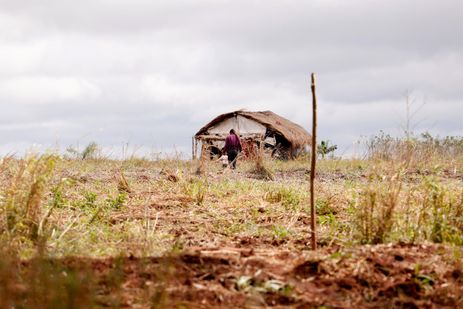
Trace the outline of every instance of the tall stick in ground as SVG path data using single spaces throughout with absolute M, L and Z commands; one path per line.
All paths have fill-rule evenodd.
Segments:
M 311 222 L 311 246 L 312 250 L 316 250 L 317 246 L 316 235 L 316 216 L 315 207 L 314 186 L 316 166 L 317 146 L 316 138 L 317 118 L 317 105 L 315 87 L 315 75 L 313 72 L 311 75 L 312 107 L 312 134 L 311 157 L 310 182 L 310 200 Z

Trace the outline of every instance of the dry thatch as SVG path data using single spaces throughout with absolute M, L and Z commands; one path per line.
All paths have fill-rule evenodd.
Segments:
M 197 138 L 202 135 L 207 135 L 208 129 L 228 118 L 235 117 L 239 115 L 255 121 L 263 125 L 268 129 L 282 136 L 290 143 L 292 148 L 301 148 L 306 145 L 310 145 L 311 140 L 311 136 L 304 128 L 297 124 L 270 111 L 249 112 L 249 111 L 238 110 L 233 112 L 223 114 L 218 116 L 199 130 L 194 136 Z

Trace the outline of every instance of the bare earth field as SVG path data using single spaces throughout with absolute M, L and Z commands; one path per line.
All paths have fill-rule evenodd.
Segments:
M 354 160 L 324 160 L 320 162 L 316 183 L 318 221 L 319 251 L 309 251 L 308 178 L 308 162 L 303 160 L 289 162 L 265 161 L 266 171 L 256 170 L 254 162 L 241 162 L 237 171 L 222 170 L 218 163 L 208 162 L 198 172 L 198 162 L 171 160 L 150 161 L 137 159 L 122 161 L 100 160 L 66 160 L 54 157 L 18 160 L 6 157 L 1 164 L 2 229 L 3 259 L 0 263 L 0 308 L 79 308 L 102 307 L 143 308 L 225 308 L 282 307 L 311 308 L 454 308 L 463 307 L 463 211 L 461 166 L 454 164 L 433 166 L 426 163 L 403 166 L 391 163 Z

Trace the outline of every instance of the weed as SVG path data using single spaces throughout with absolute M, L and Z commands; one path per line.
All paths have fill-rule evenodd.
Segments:
M 385 242 L 390 235 L 395 221 L 394 215 L 398 204 L 399 196 L 402 190 L 402 183 L 399 178 L 400 171 L 380 182 L 376 180 L 382 178 L 377 174 L 371 175 L 369 183 L 366 188 L 361 191 L 355 203 L 355 222 L 360 242 L 363 243 L 371 243 L 376 244 Z
M 281 203 L 286 209 L 290 209 L 295 210 L 300 204 L 303 199 L 301 193 L 291 188 L 291 187 L 282 186 L 275 188 L 269 188 L 267 192 L 264 195 L 264 200 L 265 200 L 271 203 Z
M 190 181 L 185 182 L 183 186 L 183 190 L 186 195 L 191 197 L 192 200 L 198 205 L 202 205 L 206 197 L 208 190 L 209 185 L 206 179 L 191 178 Z
M 318 216 L 318 217 L 320 225 L 328 225 L 330 226 L 335 224 L 336 222 L 336 218 L 333 213 L 327 213 L 329 214 L 319 215 Z
M 0 201 L 0 212 L 1 214 L 0 231 L 6 232 L 10 237 L 15 238 L 16 236 L 25 237 L 33 241 L 37 241 L 39 236 L 39 225 L 41 221 L 42 211 L 42 203 L 49 190 L 49 184 L 57 158 L 49 155 L 40 157 L 31 157 L 21 160 L 15 173 L 11 178 L 10 182 L 1 194 L 4 197 Z
M 337 145 L 330 145 L 330 142 L 328 141 L 323 141 L 323 139 L 317 147 L 317 153 L 322 156 L 322 159 L 324 159 L 327 154 L 332 153 L 336 150 L 337 150 Z
M 127 199 L 127 193 L 123 192 L 119 192 L 114 198 L 110 198 L 106 199 L 106 202 L 110 209 L 114 209 L 119 210 L 125 203 Z
M 98 208 L 97 201 L 98 194 L 94 192 L 84 192 L 83 199 L 76 204 L 77 207 L 86 210 L 92 210 Z
M 93 142 L 90 142 L 85 148 L 82 152 L 81 156 L 83 160 L 88 159 L 92 159 L 96 158 L 97 154 L 98 150 L 99 152 L 99 147 L 97 143 Z
M 317 215 L 325 215 L 336 214 L 336 210 L 333 209 L 331 198 L 319 198 L 316 202 L 316 211 Z
M 119 177 L 119 179 L 117 187 L 120 192 L 124 192 L 131 193 L 131 190 L 128 182 L 125 177 L 123 172 L 121 170 Z
M 272 227 L 273 236 L 277 239 L 280 240 L 287 238 L 290 234 L 290 232 L 287 228 L 282 226 L 277 225 Z
M 254 159 L 255 165 L 253 169 L 252 168 L 251 173 L 255 174 L 259 179 L 268 180 L 274 180 L 275 178 L 274 174 L 264 161 L 264 156 L 262 146 L 262 144 L 257 151 Z
M 72 146 L 69 146 L 66 150 L 67 152 L 70 156 L 72 158 L 85 160 L 86 159 L 97 159 L 99 154 L 100 148 L 96 142 L 90 142 L 84 149 L 82 152 Z
M 63 190 L 66 185 L 70 183 L 70 180 L 66 178 L 62 178 L 57 186 L 56 186 L 51 190 L 52 194 L 52 198 L 50 206 L 50 208 L 62 208 L 65 206 L 67 201 L 64 195 Z
M 52 198 L 49 205 L 48 209 L 46 213 L 40 221 L 38 229 L 38 234 L 43 237 L 46 233 L 49 234 L 46 228 L 48 224 L 49 219 L 55 209 L 63 208 L 66 203 L 66 199 L 63 194 L 63 189 L 64 185 L 68 182 L 68 179 L 64 178 L 60 180 L 58 185 L 51 189 L 52 194 Z
M 432 178 L 425 178 L 421 189 L 424 191 L 422 195 L 423 197 L 419 226 L 421 229 L 427 227 L 426 221 L 430 221 L 431 225 L 429 234 L 430 240 L 437 243 L 448 242 L 458 244 L 463 244 L 463 212 L 462 208 L 463 204 L 463 198 L 457 196 Z

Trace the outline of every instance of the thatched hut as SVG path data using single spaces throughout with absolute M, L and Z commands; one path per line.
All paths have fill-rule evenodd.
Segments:
M 285 159 L 293 158 L 297 156 L 307 148 L 311 140 L 311 136 L 304 128 L 297 124 L 270 111 L 251 112 L 241 110 L 219 115 L 199 130 L 193 137 L 193 158 L 197 156 L 198 143 L 201 143 L 201 150 L 212 158 L 216 155 L 220 155 L 225 139 L 228 135 L 231 128 L 235 129 L 241 138 L 243 146 L 243 151 L 246 156 L 251 156 L 255 154 L 257 149 L 262 148 L 264 152 L 274 157 Z

